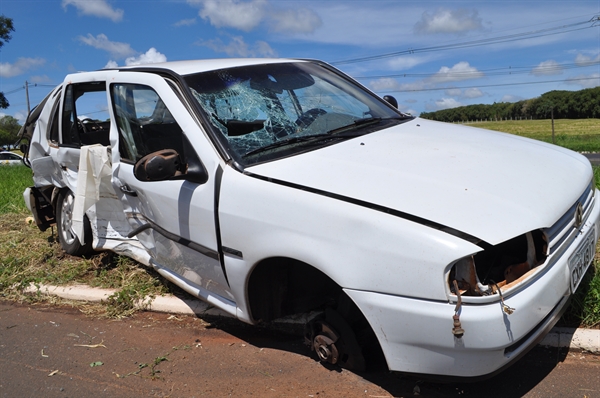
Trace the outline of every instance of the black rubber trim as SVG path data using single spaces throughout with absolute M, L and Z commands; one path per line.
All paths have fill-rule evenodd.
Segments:
M 491 247 L 492 245 L 474 236 L 433 221 L 404 212 L 380 205 L 354 198 L 322 190 L 264 176 L 245 171 L 245 175 L 268 182 L 324 196 L 381 212 L 413 222 L 447 233 L 465 240 L 485 249 Z
M 177 235 L 170 232 L 162 228 L 153 222 L 146 219 L 147 223 L 142 225 L 129 233 L 127 238 L 131 238 L 148 229 L 153 229 L 161 235 L 170 240 L 187 247 L 200 253 L 210 258 L 220 261 L 219 253 L 213 250 L 199 244 Z
M 227 271 L 225 268 L 225 259 L 223 255 L 223 246 L 221 243 L 221 226 L 219 222 L 219 201 L 221 194 L 221 182 L 223 178 L 223 168 L 219 165 L 215 174 L 215 203 L 214 207 L 215 221 L 215 232 L 217 239 L 217 245 L 219 252 L 219 260 L 221 264 L 221 269 L 225 278 L 225 282 L 227 282 L 227 286 L 232 287 L 229 283 L 229 278 L 227 278 Z

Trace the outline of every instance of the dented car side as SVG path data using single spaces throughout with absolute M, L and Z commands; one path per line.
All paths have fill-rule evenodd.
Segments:
M 85 254 L 95 250 L 110 250 L 136 259 L 192 294 L 250 324 L 308 313 L 306 340 L 320 360 L 359 370 L 382 356 L 390 370 L 474 378 L 499 371 L 530 349 L 555 323 L 593 260 L 600 225 L 600 199 L 589 163 L 583 156 L 554 146 L 499 133 L 408 117 L 332 67 L 318 61 L 256 60 L 190 61 L 71 74 L 30 115 L 21 135 L 29 142 L 28 159 L 34 172 L 34 185 L 23 194 L 40 230 L 56 224 L 61 245 L 70 254 Z

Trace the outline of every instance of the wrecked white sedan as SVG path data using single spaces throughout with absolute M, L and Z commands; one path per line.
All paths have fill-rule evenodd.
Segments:
M 34 185 L 23 195 L 42 231 L 56 223 L 60 242 L 66 252 L 77 255 L 105 249 L 131 257 L 152 268 L 188 292 L 250 324 L 298 314 L 309 313 L 306 339 L 322 361 L 359 370 L 381 355 L 390 370 L 426 374 L 474 377 L 498 372 L 534 346 L 555 323 L 593 260 L 600 225 L 600 201 L 590 164 L 583 156 L 559 147 L 506 134 L 429 121 L 402 114 L 396 108 L 325 63 L 305 60 L 230 59 L 177 62 L 71 74 L 30 114 L 22 134 L 29 142 L 27 155 L 34 174 Z

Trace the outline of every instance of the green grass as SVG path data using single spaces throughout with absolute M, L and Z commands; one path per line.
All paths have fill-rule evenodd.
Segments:
M 127 316 L 136 310 L 136 306 L 144 297 L 158 295 L 176 290 L 174 286 L 150 269 L 143 266 L 128 258 L 109 253 L 99 253 L 87 259 L 66 255 L 58 243 L 54 228 L 42 232 L 27 219 L 30 215 L 24 203 L 22 194 L 25 188 L 33 184 L 31 170 L 24 166 L 0 166 L 0 297 L 21 301 L 37 302 L 46 300 L 44 296 L 23 294 L 24 289 L 31 285 L 49 284 L 54 285 L 83 284 L 99 287 L 118 289 L 116 293 L 108 298 L 100 311 L 106 316 L 115 317 Z
M 555 144 L 570 149 L 581 152 L 600 152 L 600 119 L 557 119 L 555 122 Z M 522 120 L 491 122 L 481 122 L 469 123 L 470 126 L 505 132 L 521 136 L 552 143 L 552 123 L 550 119 L 545 120 Z
M 32 173 L 30 169 L 23 165 L 17 165 L 15 166 L 0 166 L 0 214 L 13 213 L 22 213 L 27 211 L 22 194 L 26 187 L 33 185 L 32 178 Z

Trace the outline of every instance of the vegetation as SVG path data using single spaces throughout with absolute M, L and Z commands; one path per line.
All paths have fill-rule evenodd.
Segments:
M 600 118 L 594 119 L 560 119 L 554 121 L 555 137 L 555 144 L 570 149 L 581 152 L 600 152 Z M 525 137 L 547 142 L 552 143 L 552 120 L 544 119 L 542 120 L 522 120 L 496 121 L 469 123 L 470 126 L 481 128 L 505 132 Z
M 536 98 L 524 100 L 512 103 L 504 102 L 487 105 L 482 104 L 466 106 L 432 112 L 420 113 L 422 118 L 446 122 L 493 121 L 535 119 L 547 119 L 552 117 L 556 119 L 575 119 L 600 118 L 600 87 L 575 91 L 550 91 Z
M 12 145 L 16 143 L 19 130 L 20 130 L 21 126 L 15 118 L 11 116 L 4 116 L 0 118 L 0 147 Z
M 72 257 L 63 252 L 57 240 L 54 229 L 42 232 L 32 223 L 22 197 L 22 191 L 32 183 L 31 170 L 24 166 L 1 166 L 0 174 L 0 297 L 21 301 L 40 302 L 49 299 L 41 295 L 26 294 L 25 289 L 32 285 L 37 286 L 44 284 L 56 285 L 83 284 L 98 287 L 117 289 L 117 292 L 107 299 L 104 306 L 94 309 L 98 313 L 111 317 L 119 317 L 126 316 L 134 312 L 144 298 L 176 291 L 175 287 L 150 269 L 142 266 L 131 259 L 106 252 L 97 254 L 89 258 Z
M 7 42 L 11 40 L 11 34 L 14 30 L 13 21 L 12 19 L 4 16 L 5 15 L 0 15 L 0 48 Z M 0 92 L 0 109 L 5 109 L 9 107 L 9 103 L 4 94 L 4 93 Z

